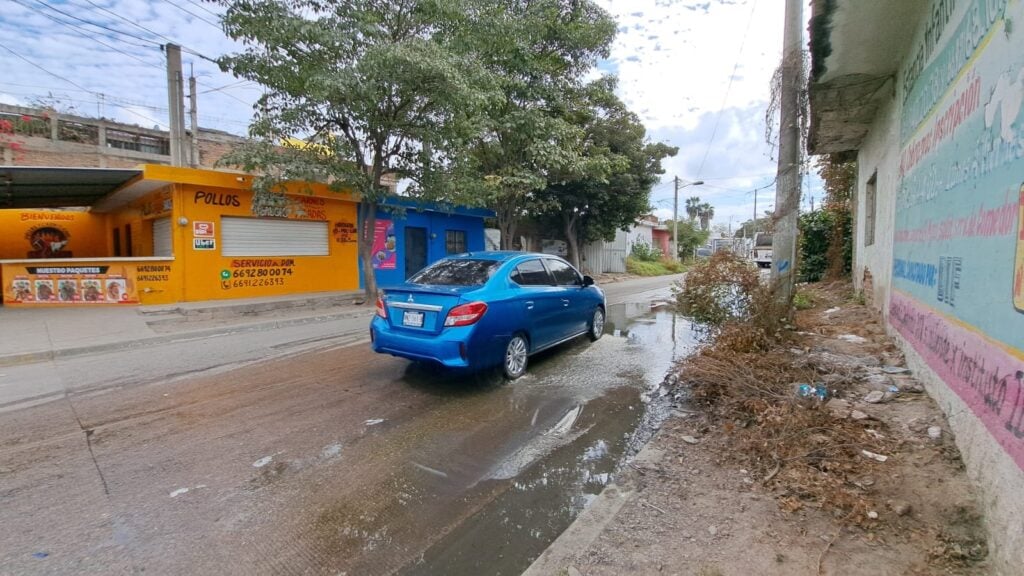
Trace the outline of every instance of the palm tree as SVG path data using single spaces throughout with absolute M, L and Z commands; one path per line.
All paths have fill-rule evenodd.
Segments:
M 701 201 L 698 196 L 694 196 L 687 199 L 685 203 L 685 210 L 688 216 L 690 221 L 692 222 L 698 217 L 699 213 L 699 209 Z
M 714 215 L 714 210 L 713 206 L 706 202 L 697 206 L 697 215 L 699 218 L 702 231 L 707 231 L 709 228 L 710 222 Z

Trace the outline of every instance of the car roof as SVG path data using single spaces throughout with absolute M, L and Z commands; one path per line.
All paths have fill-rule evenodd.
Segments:
M 501 262 L 505 262 L 514 259 L 522 259 L 526 257 L 538 257 L 561 258 L 555 255 L 540 253 L 536 253 L 517 251 L 477 251 L 447 256 L 448 259 L 467 259 L 490 260 Z

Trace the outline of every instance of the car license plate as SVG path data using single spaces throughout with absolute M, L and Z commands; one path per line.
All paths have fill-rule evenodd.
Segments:
M 424 316 L 423 312 L 411 311 L 404 311 L 403 318 L 403 324 L 407 326 L 418 327 L 422 327 L 424 322 Z

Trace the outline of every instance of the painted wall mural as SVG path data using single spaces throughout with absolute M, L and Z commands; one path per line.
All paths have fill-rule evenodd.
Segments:
M 1024 109 L 1024 2 L 1005 0 L 932 0 L 931 11 L 901 72 L 900 185 L 896 199 L 892 292 L 889 321 L 984 424 L 1010 456 L 1024 470 Z

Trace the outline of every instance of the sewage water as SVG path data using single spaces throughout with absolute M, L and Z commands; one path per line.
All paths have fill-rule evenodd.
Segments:
M 472 489 L 493 494 L 486 504 L 438 540 L 416 560 L 398 573 L 409 575 L 447 574 L 452 576 L 490 574 L 519 574 L 551 544 L 614 478 L 621 466 L 644 445 L 667 415 L 673 401 L 663 381 L 674 362 L 692 351 L 698 342 L 689 321 L 675 313 L 667 290 L 663 296 L 608 306 L 605 336 L 595 344 L 579 343 L 566 350 L 533 361 L 528 376 L 510 385 L 518 396 L 563 394 L 573 399 L 553 426 L 534 434 L 520 449 L 497 464 L 489 478 Z

